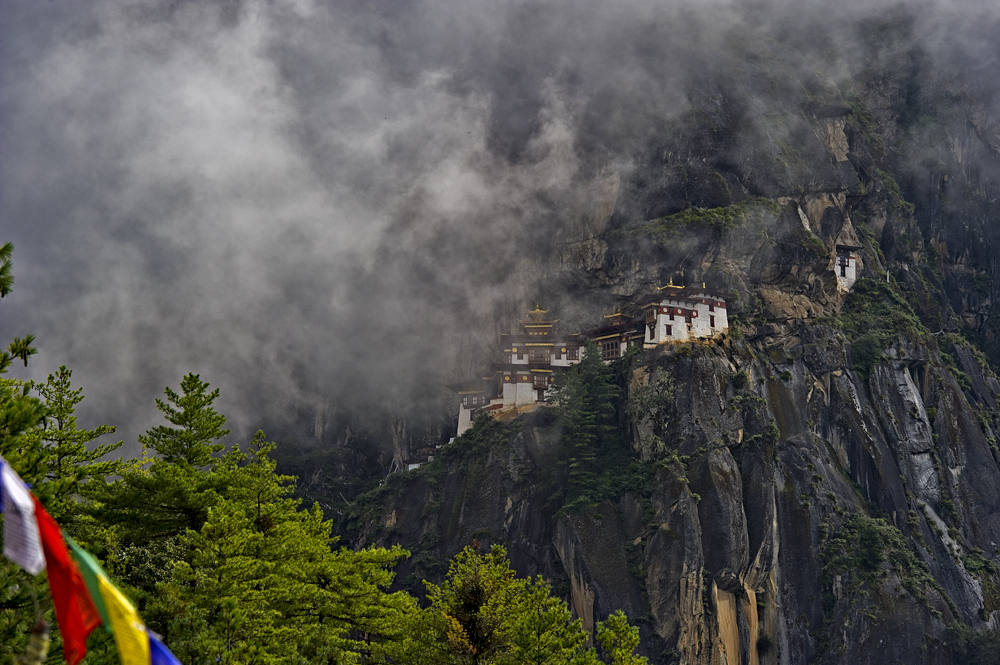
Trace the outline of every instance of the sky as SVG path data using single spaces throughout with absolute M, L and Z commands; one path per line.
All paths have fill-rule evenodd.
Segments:
M 39 353 L 10 376 L 38 379 L 66 364 L 85 391 L 82 425 L 116 424 L 131 453 L 138 433 L 158 422 L 153 399 L 192 371 L 222 391 L 219 405 L 240 437 L 261 425 L 319 410 L 416 402 L 462 372 L 462 349 L 490 347 L 499 309 L 520 308 L 549 272 L 552 249 L 571 234 L 589 186 L 609 172 L 633 178 L 649 146 L 691 108 L 689 90 L 705 76 L 737 67 L 728 46 L 743 40 L 803 47 L 797 67 L 819 69 L 832 80 L 848 77 L 866 64 L 853 57 L 848 28 L 872 13 L 903 9 L 918 18 L 913 37 L 937 57 L 950 58 L 958 41 L 971 62 L 996 62 L 995 11 L 985 2 L 862 3 L 693 1 L 386 0 L 379 2 L 192 0 L 1 0 L 0 5 L 0 242 L 14 242 L 15 290 L 0 303 L 0 338 L 33 333 Z

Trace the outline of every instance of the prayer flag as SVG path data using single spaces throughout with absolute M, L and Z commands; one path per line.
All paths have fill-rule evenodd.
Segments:
M 180 661 L 170 652 L 154 634 L 147 629 L 149 641 L 151 665 L 181 665 Z
M 100 618 L 91 600 L 79 570 L 70 557 L 66 543 L 56 522 L 44 509 L 40 502 L 32 495 L 41 542 L 44 552 L 51 594 L 61 635 L 64 643 L 63 650 L 68 665 L 77 665 L 86 655 L 86 641 L 88 636 L 100 623 Z
M 34 512 L 34 503 L 28 487 L 8 463 L 0 457 L 0 493 L 2 497 L 4 512 L 4 555 L 32 574 L 37 574 L 45 568 L 45 562 Z
M 77 665 L 86 656 L 86 639 L 101 622 L 113 634 L 122 665 L 181 665 L 177 659 L 143 623 L 133 605 L 111 581 L 96 560 L 61 531 L 58 525 L 9 464 L 0 456 L 0 509 L 4 514 L 4 554 L 31 574 L 37 574 L 47 568 L 52 599 L 64 645 L 64 655 L 68 665 Z
M 106 625 L 113 633 L 122 665 L 150 665 L 150 641 L 146 629 L 134 607 L 109 579 L 94 558 L 70 539 L 67 540 L 77 560 L 84 580 L 96 607 Z

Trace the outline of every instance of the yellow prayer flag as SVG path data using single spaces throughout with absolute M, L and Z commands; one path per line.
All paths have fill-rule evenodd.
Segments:
M 149 639 L 144 626 L 136 610 L 124 595 L 103 575 L 97 577 L 101 593 L 118 650 L 121 665 L 150 665 Z

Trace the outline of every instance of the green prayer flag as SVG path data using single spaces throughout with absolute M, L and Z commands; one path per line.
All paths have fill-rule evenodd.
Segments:
M 100 566 L 90 553 L 83 549 L 68 536 L 64 536 L 77 562 L 80 571 L 92 601 L 100 616 L 103 624 L 108 631 L 112 633 L 112 628 L 100 589 L 98 578 L 104 574 Z

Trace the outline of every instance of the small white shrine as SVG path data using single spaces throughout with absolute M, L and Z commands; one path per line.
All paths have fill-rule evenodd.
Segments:
M 857 252 L 861 249 L 860 247 L 844 245 L 836 245 L 836 258 L 835 269 L 838 285 L 844 289 L 849 290 L 857 280 Z
M 703 284 L 701 288 L 676 286 L 672 282 L 667 285 L 659 288 L 659 294 L 643 307 L 644 312 L 645 334 L 644 344 L 647 349 L 670 342 L 684 342 L 717 337 L 728 330 L 728 322 L 725 297 L 719 292 L 708 289 Z

